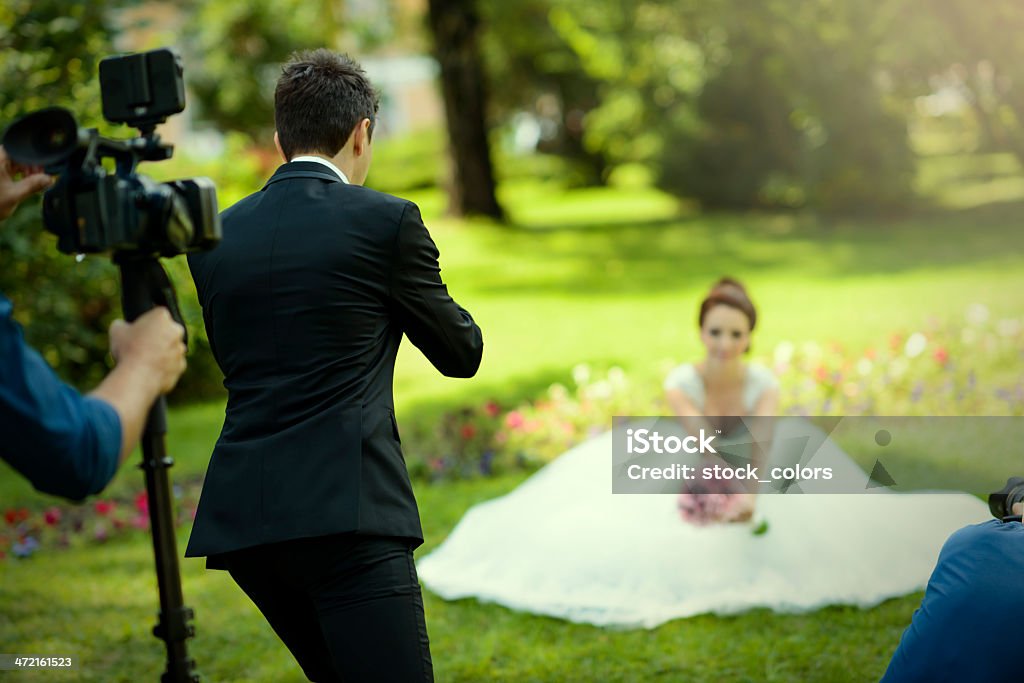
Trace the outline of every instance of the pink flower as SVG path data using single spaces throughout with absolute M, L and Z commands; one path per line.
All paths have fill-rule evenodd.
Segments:
M 113 511 L 115 504 L 113 501 L 105 501 L 101 500 L 96 502 L 94 507 L 97 514 L 102 515 L 106 515 Z
M 148 516 L 149 512 L 148 505 L 148 495 L 146 491 L 143 491 L 135 497 L 135 508 L 141 515 Z
M 934 351 L 933 356 L 936 362 L 941 365 L 945 365 L 949 359 L 949 353 L 945 348 L 941 346 Z
M 45 523 L 50 526 L 54 526 L 60 522 L 62 514 L 60 509 L 56 507 L 51 507 L 44 512 L 44 519 Z
M 505 419 L 506 426 L 514 430 L 521 428 L 525 424 L 525 419 L 520 411 L 511 411 L 506 416 L 506 421 Z
M 497 417 L 501 413 L 501 408 L 499 404 L 492 400 L 485 403 L 484 409 L 487 415 L 493 418 Z
M 146 530 L 149 526 L 149 520 L 148 516 L 141 514 L 134 517 L 131 521 L 132 526 L 138 529 L 142 530 Z

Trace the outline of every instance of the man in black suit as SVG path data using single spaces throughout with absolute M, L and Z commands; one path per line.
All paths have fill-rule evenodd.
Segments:
M 358 63 L 324 49 L 298 54 L 284 68 L 275 90 L 275 143 L 285 161 L 261 190 L 223 212 L 223 240 L 216 250 L 189 257 L 213 353 L 224 374 L 229 395 L 223 430 L 213 452 L 186 556 L 207 556 L 207 567 L 225 569 L 260 609 L 312 681 L 428 681 L 433 679 L 421 594 L 411 552 L 423 541 L 418 512 L 401 450 L 392 391 L 395 358 L 403 332 L 446 377 L 472 377 L 481 362 L 483 336 L 470 315 L 453 301 L 440 277 L 437 251 L 414 203 L 361 187 L 371 162 L 371 136 L 379 99 Z

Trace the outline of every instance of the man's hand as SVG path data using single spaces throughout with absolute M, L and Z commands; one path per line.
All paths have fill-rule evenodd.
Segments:
M 10 160 L 4 148 L 0 145 L 0 220 L 5 219 L 11 215 L 19 203 L 30 195 L 48 188 L 52 181 L 52 177 L 44 173 L 41 167 L 30 166 L 23 166 Z M 19 180 L 13 179 L 19 174 L 24 176 Z
M 110 328 L 111 353 L 119 365 L 141 366 L 142 375 L 150 377 L 155 383 L 154 388 L 158 395 L 170 392 L 186 368 L 184 336 L 184 328 L 173 320 L 167 308 L 157 307 L 147 312 L 130 324 L 117 319 Z
M 1014 504 L 1011 511 L 1012 515 L 1020 515 L 1024 514 L 1024 501 L 1018 502 Z
M 148 413 L 155 400 L 172 389 L 185 369 L 184 328 L 173 320 L 166 308 L 157 307 L 144 314 L 130 324 L 120 320 L 114 322 L 110 328 L 111 351 L 118 364 L 90 395 L 111 405 L 119 415 L 122 431 L 122 460 L 129 455 L 141 436 Z

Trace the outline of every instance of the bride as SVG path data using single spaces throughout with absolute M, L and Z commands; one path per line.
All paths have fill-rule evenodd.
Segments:
M 802 482 L 798 490 L 819 495 L 727 494 L 730 501 L 710 524 L 695 524 L 687 503 L 702 499 L 700 495 L 613 494 L 613 432 L 607 432 L 570 449 L 505 496 L 472 507 L 438 549 L 417 562 L 423 585 L 447 600 L 471 597 L 516 609 L 595 625 L 652 628 L 669 620 L 708 612 L 728 614 L 761 606 L 790 613 L 833 604 L 868 606 L 924 587 L 945 538 L 957 528 L 989 518 L 986 504 L 964 493 L 840 495 L 834 485 Z M 702 362 L 681 365 L 670 372 L 664 383 L 667 400 L 680 424 L 690 433 L 715 427 L 709 416 L 773 416 L 778 410 L 778 383 L 768 369 L 744 360 L 758 315 L 743 285 L 725 277 L 713 286 L 699 308 L 700 338 L 707 352 Z M 837 471 L 836 481 L 867 476 L 850 458 L 806 420 L 785 417 L 774 422 L 768 464 L 786 462 L 781 444 L 817 439 L 822 455 Z

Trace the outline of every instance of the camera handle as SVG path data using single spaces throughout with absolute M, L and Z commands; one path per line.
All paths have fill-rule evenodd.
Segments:
M 171 489 L 167 470 L 173 465 L 173 459 L 166 454 L 165 438 L 167 430 L 165 397 L 160 395 L 150 410 L 141 442 L 146 485 L 160 604 L 158 623 L 153 630 L 154 636 L 165 641 L 167 653 L 166 669 L 161 677 L 161 683 L 197 683 L 201 679 L 195 671 L 195 661 L 188 656 L 187 640 L 194 635 L 193 610 L 184 605 L 173 517 Z M 128 252 L 114 254 L 114 262 L 120 267 L 122 282 L 122 301 L 124 318 L 130 322 L 158 304 L 166 306 L 177 321 L 182 322 L 173 287 L 166 273 L 155 256 Z

